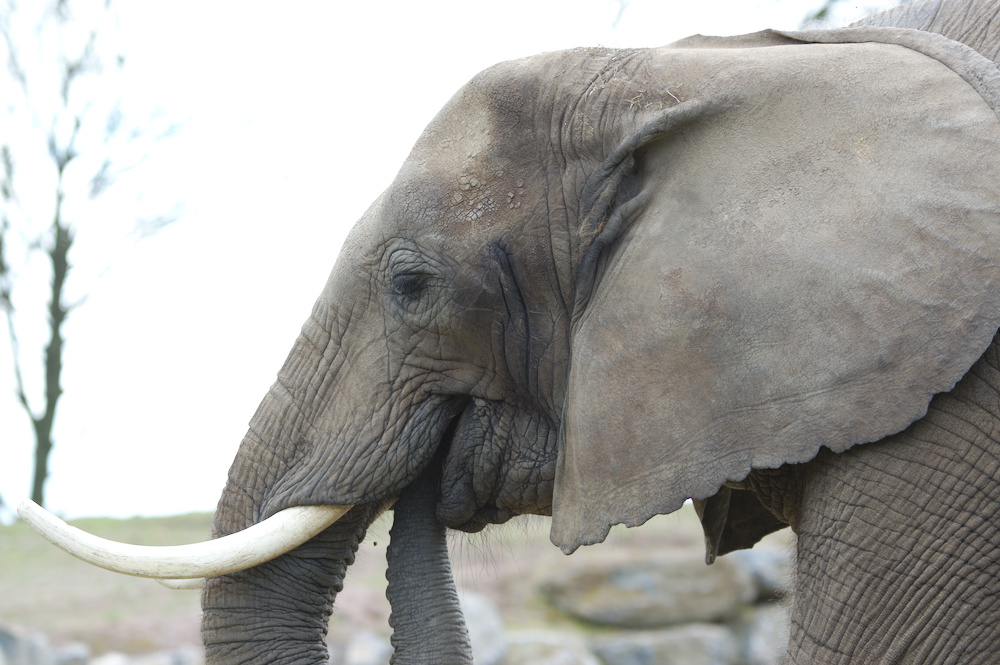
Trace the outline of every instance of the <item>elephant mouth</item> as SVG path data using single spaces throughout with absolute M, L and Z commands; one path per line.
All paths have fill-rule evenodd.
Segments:
M 467 453 L 468 439 L 461 434 L 469 429 L 469 424 L 474 415 L 473 399 L 467 397 L 456 404 L 456 409 L 441 437 L 439 446 L 431 464 L 439 465 L 441 469 L 436 511 L 438 521 L 447 527 L 472 533 L 482 530 L 489 523 L 470 516 L 468 506 L 474 507 L 474 498 L 469 491 L 459 495 L 446 489 L 450 487 L 471 485 L 471 480 L 466 473 L 459 472 L 448 461 Z
M 450 528 L 462 531 L 468 533 L 475 533 L 481 531 L 490 525 L 499 524 L 503 524 L 517 515 L 513 512 L 497 508 L 485 508 L 476 511 L 473 517 L 460 523 L 450 523 L 445 525 Z
M 451 420 L 441 438 L 441 443 L 434 463 L 441 464 L 442 468 L 436 513 L 439 522 L 449 528 L 469 533 L 479 532 L 491 524 L 501 524 L 516 516 L 517 512 L 501 508 L 481 499 L 480 493 L 491 494 L 486 488 L 496 483 L 495 472 L 490 473 L 491 465 L 484 460 L 483 449 L 489 445 L 482 432 L 481 413 L 477 412 L 475 400 L 468 398 L 461 403 L 460 409 Z

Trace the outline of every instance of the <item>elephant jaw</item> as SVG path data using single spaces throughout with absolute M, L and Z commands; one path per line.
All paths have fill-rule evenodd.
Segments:
M 292 550 L 313 538 L 347 513 L 352 506 L 325 505 L 315 506 L 299 506 L 288 508 L 242 531 L 216 539 L 194 544 L 174 546 L 141 546 L 119 543 L 98 537 L 71 526 L 26 498 L 18 507 L 18 514 L 41 535 L 54 545 L 90 564 L 123 574 L 155 579 L 165 586 L 176 589 L 201 587 L 202 578 L 219 576 L 257 566 Z

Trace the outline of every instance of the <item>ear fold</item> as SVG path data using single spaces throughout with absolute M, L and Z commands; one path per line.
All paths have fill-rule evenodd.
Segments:
M 634 163 L 637 193 L 608 246 L 596 250 L 592 288 L 575 313 L 571 360 L 554 493 L 552 540 L 566 551 L 603 540 L 612 524 L 639 525 L 654 515 L 677 510 L 687 498 L 712 498 L 727 480 L 742 480 L 752 470 L 808 461 L 825 445 L 836 452 L 898 432 L 923 415 L 933 394 L 950 389 L 982 353 L 1000 325 L 1000 197 L 997 186 L 1000 127 L 995 110 L 951 70 L 914 51 L 872 44 L 786 46 L 729 51 L 720 49 L 662 49 L 648 65 L 654 77 L 686 79 L 687 103 L 656 113 L 666 131 L 645 135 L 652 119 L 641 116 L 624 142 Z M 707 111 L 671 124 L 669 117 L 694 108 Z

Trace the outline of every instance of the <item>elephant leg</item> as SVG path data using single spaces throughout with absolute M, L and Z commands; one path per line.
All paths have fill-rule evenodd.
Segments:
M 926 416 L 895 436 L 836 455 L 825 451 L 804 469 L 798 529 L 798 573 L 793 608 L 789 663 L 996 663 L 1000 645 L 1000 445 L 995 438 L 1000 417 L 1000 375 L 996 342 L 952 391 L 935 397 Z
M 457 665 L 472 664 L 471 646 L 451 572 L 446 540 L 446 528 L 436 519 L 435 510 L 441 468 L 433 464 L 411 485 L 403 491 L 394 508 L 394 520 L 388 550 L 387 595 L 392 607 L 390 623 L 393 628 L 393 665 L 426 664 Z

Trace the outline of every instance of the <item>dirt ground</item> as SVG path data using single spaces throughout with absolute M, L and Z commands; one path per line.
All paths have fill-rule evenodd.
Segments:
M 199 642 L 199 593 L 171 591 L 151 581 L 120 576 L 83 564 L 41 540 L 25 524 L 0 527 L 0 622 L 46 633 L 53 642 L 83 641 L 97 654 L 109 651 L 140 654 Z M 569 623 L 547 606 L 535 589 L 548 570 L 632 552 L 679 547 L 701 550 L 703 539 L 694 511 L 687 507 L 672 515 L 658 517 L 637 529 L 614 528 L 605 543 L 578 550 L 568 558 L 548 542 L 548 518 L 523 517 L 475 535 L 453 533 L 449 541 L 455 578 L 459 588 L 485 595 L 498 605 L 508 628 L 535 628 Z M 389 604 L 385 599 L 385 553 L 391 519 L 389 514 L 372 526 L 347 577 L 331 621 L 331 640 L 340 641 L 365 630 L 388 635 Z M 160 518 L 121 520 L 100 519 L 76 521 L 75 525 L 106 537 L 139 544 L 176 544 L 204 539 L 210 531 L 211 515 L 199 514 Z M 786 531 L 770 537 L 771 543 L 780 546 L 790 541 Z

